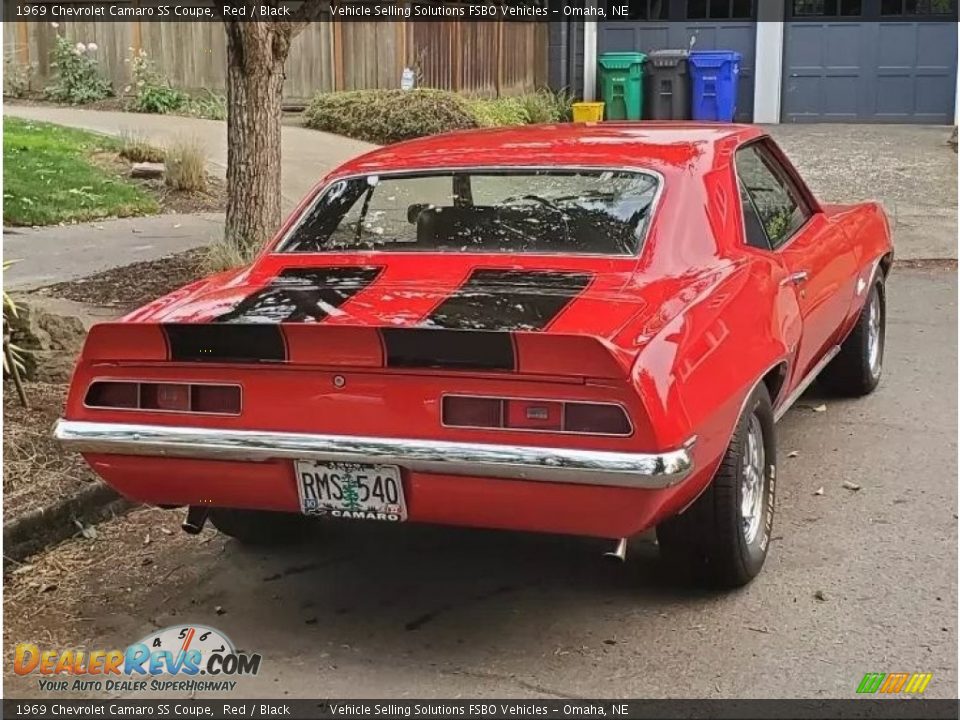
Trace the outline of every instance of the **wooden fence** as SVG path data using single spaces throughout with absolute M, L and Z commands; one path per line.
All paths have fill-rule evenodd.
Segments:
M 322 91 L 399 87 L 403 67 L 415 68 L 421 86 L 448 89 L 481 96 L 509 95 L 528 92 L 547 83 L 547 24 L 524 22 L 353 22 L 318 21 L 308 26 L 295 40 L 286 67 L 285 99 L 296 103 Z M 97 58 L 118 93 L 131 82 L 129 57 L 141 48 L 175 86 L 192 91 L 204 89 L 225 93 L 226 61 L 226 36 L 220 22 L 62 22 L 55 28 L 48 22 L 12 22 L 3 24 L 5 62 L 21 66 L 35 65 L 31 86 L 35 91 L 47 86 L 51 73 L 50 56 L 58 32 L 72 41 L 98 44 Z

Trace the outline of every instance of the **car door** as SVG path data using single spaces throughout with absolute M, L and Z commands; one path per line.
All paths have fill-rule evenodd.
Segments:
M 750 202 L 761 227 L 770 251 L 778 257 L 787 272 L 782 282 L 794 286 L 803 326 L 800 342 L 796 349 L 791 385 L 795 384 L 812 370 L 825 353 L 837 340 L 837 334 L 850 307 L 857 264 L 849 240 L 843 231 L 815 207 L 765 140 L 741 147 L 736 154 L 736 169 L 745 202 Z

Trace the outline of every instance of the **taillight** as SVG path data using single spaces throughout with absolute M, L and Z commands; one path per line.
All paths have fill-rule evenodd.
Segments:
M 141 383 L 141 392 L 140 409 L 147 409 L 186 412 L 191 411 L 190 402 L 190 386 L 182 384 Z
M 109 407 L 131 409 L 139 408 L 139 383 L 107 382 L 98 382 L 92 384 L 88 391 L 85 403 L 90 406 L 97 407 Z
M 629 436 L 632 432 L 632 427 L 624 409 L 616 404 L 510 398 L 497 398 L 447 395 L 442 398 L 442 421 L 445 426 L 589 434 L 617 436 Z
M 239 386 L 197 385 L 192 385 L 191 407 L 192 411 L 196 412 L 240 415 L 241 395 Z
M 631 431 L 629 420 L 621 407 L 613 405 L 586 403 L 567 403 L 565 406 L 564 429 L 568 432 L 591 434 L 622 435 L 629 435 Z
M 471 397 L 444 397 L 442 410 L 445 423 L 449 425 L 471 427 L 501 427 L 502 401 L 498 399 Z
M 241 392 L 239 386 L 198 384 L 141 382 L 98 381 L 91 384 L 84 401 L 88 407 L 176 412 L 239 415 L 241 410 Z

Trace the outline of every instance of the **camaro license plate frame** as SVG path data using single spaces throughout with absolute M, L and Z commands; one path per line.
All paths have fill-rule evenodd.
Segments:
M 400 466 L 356 463 L 329 462 L 317 460 L 295 460 L 294 466 L 301 513 L 307 515 L 395 522 L 406 521 L 407 509 Z

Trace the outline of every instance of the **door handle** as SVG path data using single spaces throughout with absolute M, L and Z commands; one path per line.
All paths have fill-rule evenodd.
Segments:
M 805 270 L 792 273 L 783 278 L 780 282 L 781 287 L 791 284 L 796 285 L 800 285 L 808 279 L 808 271 Z

